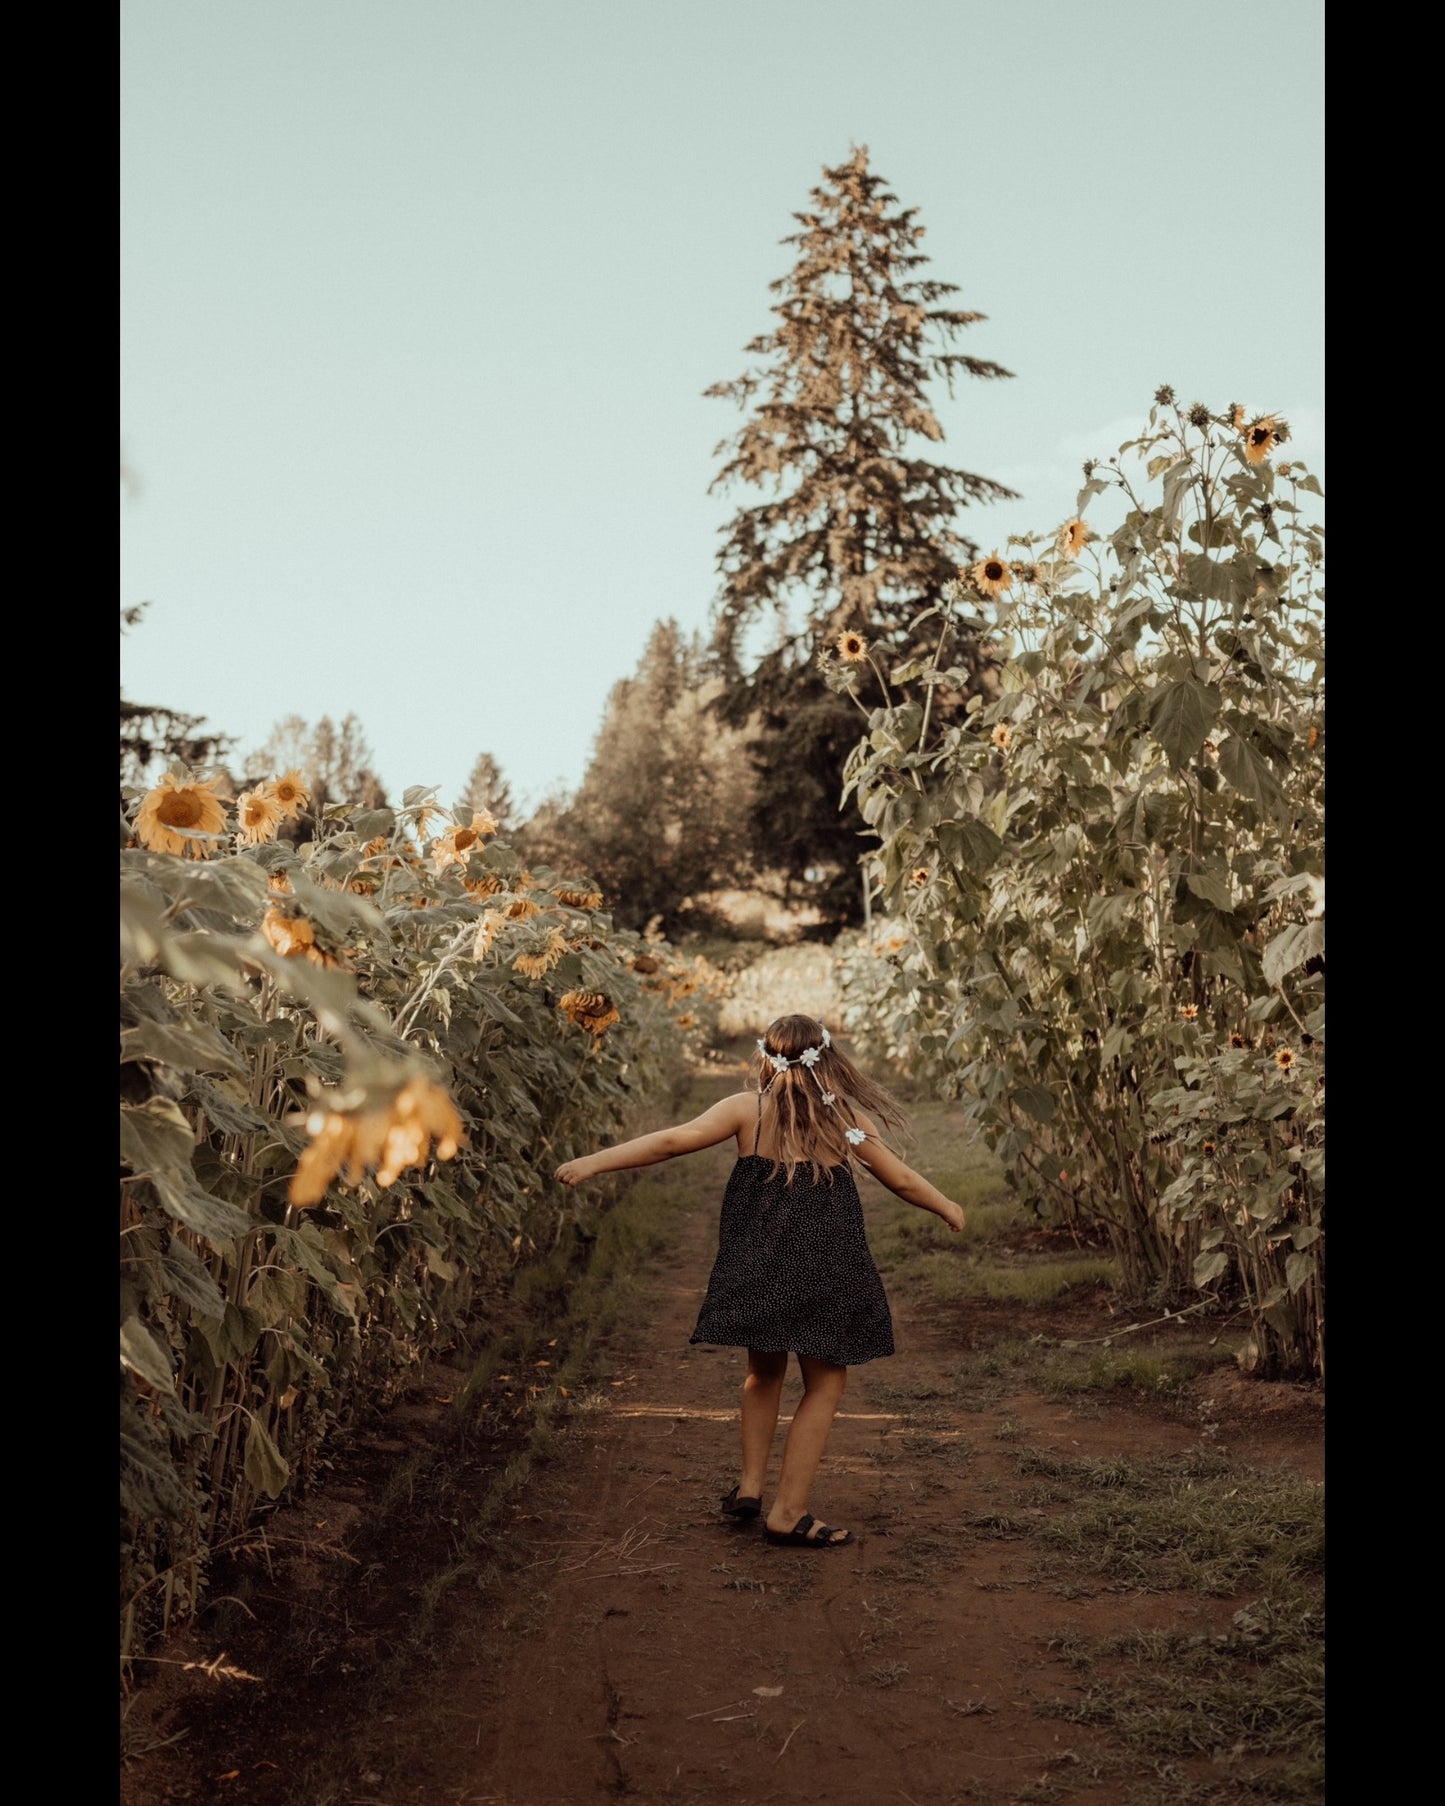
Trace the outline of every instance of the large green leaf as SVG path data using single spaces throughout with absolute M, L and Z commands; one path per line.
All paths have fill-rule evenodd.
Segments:
M 173 1391 L 173 1373 L 169 1353 L 158 1342 L 152 1332 L 138 1316 L 132 1315 L 123 1322 L 120 1329 L 120 1360 L 122 1366 L 135 1372 L 150 1385 L 163 1392 Z
M 147 1060 L 167 1065 L 184 1072 L 227 1070 L 245 1074 L 247 1067 L 223 1036 L 206 1024 L 189 1018 L 167 1023 L 148 1021 L 121 1034 L 121 1062 Z
M 1299 924 L 1290 924 L 1272 937 L 1264 950 L 1261 964 L 1266 983 L 1277 986 L 1283 978 L 1323 950 L 1325 943 L 1325 925 L 1322 919 Z
M 1221 695 L 1217 688 L 1189 675 L 1174 682 L 1161 685 L 1152 696 L 1150 710 L 1150 723 L 1153 734 L 1175 769 L 1182 769 L 1198 751 L 1209 734 L 1220 709 Z
M 1047 1124 L 1053 1121 L 1057 1101 L 1051 1092 L 1041 1086 L 1025 1085 L 1014 1089 L 1010 1094 L 1012 1102 L 1035 1120 Z
M 1231 786 L 1254 801 L 1273 819 L 1282 824 L 1290 820 L 1291 810 L 1283 790 L 1268 763 L 1249 742 L 1238 735 L 1230 735 L 1221 744 L 1219 750 L 1219 769 Z
M 251 1485 L 272 1499 L 278 1498 L 289 1481 L 291 1469 L 256 1416 L 252 1415 L 249 1420 L 244 1459 L 244 1472 Z
M 218 1249 L 224 1249 L 253 1226 L 251 1218 L 244 1212 L 204 1189 L 189 1168 L 174 1167 L 168 1170 L 154 1170 L 149 1176 L 163 1207 L 176 1220 L 203 1237 Z
M 158 1170 L 189 1166 L 196 1139 L 189 1123 L 176 1104 L 165 1098 L 152 1098 L 140 1106 L 121 1105 L 120 1157 L 137 1175 L 153 1173 Z
M 193 1249 L 177 1238 L 171 1237 L 161 1264 L 163 1283 L 167 1292 L 177 1297 L 205 1317 L 219 1319 L 224 1312 L 225 1300 L 209 1270 Z

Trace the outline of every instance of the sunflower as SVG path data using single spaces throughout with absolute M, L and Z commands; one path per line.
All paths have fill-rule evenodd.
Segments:
M 929 868 L 925 865 L 914 869 L 910 874 L 909 882 L 916 886 L 921 886 L 927 883 L 929 876 Z
M 594 890 L 584 890 L 564 887 L 555 893 L 559 902 L 570 907 L 589 911 L 599 909 L 603 901 L 601 892 Z
M 521 953 L 512 962 L 514 970 L 529 978 L 539 978 L 545 976 L 568 951 L 565 939 L 560 932 L 554 929 L 550 933 L 548 940 L 538 951 Z
M 1193 1022 L 1198 1018 L 1198 1006 L 1192 1003 L 1185 1005 L 1181 1006 L 1181 1015 L 1185 1021 Z
M 1247 420 L 1247 413 L 1242 403 L 1231 403 L 1227 411 L 1227 418 L 1230 426 L 1235 432 L 1243 433 L 1245 429 Z
M 1202 1147 L 1201 1151 L 1206 1158 L 1213 1157 L 1216 1152 L 1216 1144 L 1212 1141 L 1207 1140 L 1202 1143 Z
M 505 918 L 495 911 L 487 910 L 482 913 L 478 923 L 472 950 L 472 958 L 479 961 L 488 953 L 503 925 Z
M 582 1028 L 598 1039 L 612 1026 L 620 1020 L 619 1013 L 604 993 L 589 991 L 570 991 L 559 1000 L 558 1006 L 574 1026 Z
M 499 894 L 507 888 L 504 880 L 494 872 L 484 872 L 479 876 L 462 879 L 464 886 L 469 893 L 481 897 L 487 897 Z
M 1058 548 L 1061 556 L 1067 559 L 1077 558 L 1086 543 L 1093 535 L 1091 530 L 1081 518 L 1073 517 L 1060 528 L 1058 536 Z
M 1239 1032 L 1231 1032 L 1229 1039 L 1229 1043 L 1232 1049 L 1247 1049 L 1250 1044 L 1246 1036 Z
M 861 634 L 854 630 L 847 630 L 839 634 L 835 642 L 836 648 L 845 662 L 852 663 L 861 663 L 867 658 L 867 643 Z
M 182 779 L 168 772 L 142 801 L 134 823 L 135 838 L 148 850 L 202 859 L 210 856 L 210 841 L 218 838 L 225 826 L 225 809 L 212 784 Z
M 352 1113 L 316 1111 L 306 1120 L 311 1142 L 301 1155 L 288 1192 L 288 1202 L 301 1208 L 320 1201 L 332 1180 L 339 1175 L 350 1185 L 358 1185 L 368 1168 L 375 1167 L 377 1184 L 391 1186 L 407 1166 L 422 1164 L 430 1157 L 434 1140 L 436 1159 L 452 1159 L 464 1139 L 463 1123 L 445 1089 L 418 1078 L 408 1082 L 384 1108 Z
M 517 920 L 526 920 L 541 914 L 541 906 L 528 897 L 518 897 L 507 906 L 507 915 L 511 918 Z
M 316 945 L 314 926 L 303 916 L 289 917 L 273 906 L 267 909 L 260 925 L 261 933 L 276 952 L 286 958 L 303 957 L 316 964 L 329 965 L 335 963 Z
M 1291 1049 L 1287 1047 L 1280 1047 L 1276 1052 L 1274 1056 L 1276 1066 L 1283 1073 L 1287 1074 L 1294 1064 L 1295 1056 Z
M 289 818 L 299 815 L 310 800 L 310 792 L 304 782 L 300 770 L 292 769 L 278 778 L 268 787 L 273 798 L 280 807 L 285 817 Z
M 1270 452 L 1281 440 L 1280 423 L 1272 416 L 1265 415 L 1260 417 L 1244 429 L 1244 456 L 1251 465 L 1258 465 L 1263 462 Z
M 1001 594 L 1012 586 L 1014 579 L 1013 568 L 996 553 L 976 562 L 968 573 L 970 580 L 985 596 L 993 597 Z
M 993 744 L 1001 751 L 1007 751 L 1011 743 L 1012 736 L 1011 729 L 1007 724 L 1000 722 L 993 728 L 990 737 Z
M 254 846 L 274 840 L 279 824 L 284 818 L 284 812 L 268 786 L 261 786 L 238 796 L 236 804 L 238 833 L 241 844 Z
M 292 892 L 293 888 L 289 875 L 285 870 L 271 872 L 268 876 L 267 883 L 270 890 L 279 894 L 288 894 Z

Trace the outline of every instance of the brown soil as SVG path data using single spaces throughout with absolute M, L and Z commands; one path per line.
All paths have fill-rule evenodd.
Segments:
M 898 1355 L 853 1373 L 813 1501 L 818 1514 L 857 1532 L 856 1545 L 818 1553 L 780 1549 L 720 1520 L 716 1501 L 733 1479 L 741 1352 L 695 1349 L 687 1343 L 710 1262 L 723 1155 L 687 1162 L 697 1199 L 674 1251 L 653 1279 L 648 1327 L 610 1354 L 610 1375 L 567 1421 L 555 1458 L 528 1482 L 502 1523 L 495 1567 L 445 1593 L 424 1647 L 407 1643 L 421 1586 L 447 1568 L 449 1543 L 507 1451 L 474 1448 L 449 1461 L 446 1487 L 419 1487 L 412 1513 L 389 1513 L 386 1534 L 368 1538 L 368 1524 L 399 1461 L 442 1445 L 451 1375 L 434 1368 L 416 1394 L 347 1457 L 312 1501 L 277 1516 L 250 1561 L 259 1584 L 220 1638 L 206 1621 L 164 1652 L 129 1698 L 121 1806 L 221 1801 L 256 1806 L 567 1806 L 619 1796 L 650 1806 L 739 1806 L 752 1801 L 853 1806 L 1066 1801 L 1071 1806 L 1119 1806 L 1163 1772 L 1156 1756 L 1132 1755 L 1101 1730 L 1040 1713 L 1045 1702 L 1078 1698 L 1085 1680 L 1057 1654 L 1057 1640 L 1179 1624 L 1207 1635 L 1225 1629 L 1242 1600 L 1050 1584 L 1028 1539 L 979 1529 L 989 1512 L 1042 1517 L 1045 1507 L 1020 1507 L 1015 1452 L 1022 1446 L 1072 1455 L 1155 1456 L 1210 1442 L 1250 1464 L 1324 1477 L 1321 1396 L 1310 1388 L 1253 1383 L 1219 1368 L 1186 1399 L 1091 1393 L 1072 1404 L 1016 1390 L 977 1410 L 917 1395 L 962 1353 L 1005 1336 L 1100 1337 L 1112 1326 L 1104 1296 L 1051 1311 L 925 1306 L 893 1292 Z M 1208 1756 L 1180 1754 L 1170 1773 L 1206 1781 Z M 878 1191 L 869 1212 L 906 1208 Z M 257 1679 L 207 1672 L 216 1659 Z

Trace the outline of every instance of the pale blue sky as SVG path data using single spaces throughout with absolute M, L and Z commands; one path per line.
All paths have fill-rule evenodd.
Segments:
M 1219 410 L 1232 400 L 1290 417 L 1296 453 L 1323 476 L 1323 0 L 873 0 L 229 0 L 122 0 L 121 441 L 136 487 L 121 499 L 121 602 L 152 604 L 121 650 L 125 694 L 198 714 L 252 750 L 281 716 L 358 715 L 393 798 L 414 782 L 456 797 L 478 752 L 492 751 L 525 804 L 580 780 L 611 684 L 632 672 L 655 619 L 707 625 L 720 531 L 740 497 L 707 493 L 736 412 L 701 391 L 745 369 L 744 344 L 771 325 L 769 286 L 792 262 L 782 239 L 821 173 L 858 144 L 927 228 L 928 275 L 959 284 L 956 304 L 987 314 L 955 347 L 1005 365 L 1016 379 L 935 394 L 946 438 L 933 455 L 1023 491 L 1022 502 L 968 511 L 960 526 L 989 550 L 1012 532 L 1051 529 L 1071 511 L 1083 457 L 1110 453 L 1142 424 L 1159 383 Z

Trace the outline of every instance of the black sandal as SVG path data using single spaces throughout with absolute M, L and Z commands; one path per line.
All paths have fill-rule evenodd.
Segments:
M 761 1497 L 739 1496 L 739 1487 L 735 1484 L 721 1501 L 721 1508 L 724 1514 L 739 1522 L 749 1522 L 761 1515 L 762 1505 Z
M 812 1548 L 839 1548 L 855 1542 L 851 1531 L 836 1532 L 828 1525 L 819 1523 L 811 1515 L 805 1514 L 790 1531 L 777 1531 L 770 1528 L 765 1531 L 766 1541 L 775 1545 Z M 816 1534 L 808 1534 L 816 1528 Z

